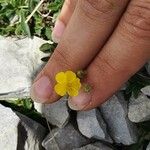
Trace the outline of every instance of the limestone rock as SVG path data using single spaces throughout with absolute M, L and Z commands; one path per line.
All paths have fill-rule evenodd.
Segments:
M 41 144 L 44 137 L 46 133 L 46 129 L 43 126 L 27 117 L 19 113 L 17 113 L 13 112 L 10 108 L 5 107 L 1 105 L 0 106 L 0 117 L 1 115 L 0 122 L 0 149 L 3 150 L 22 150 L 20 149 L 28 150 L 32 150 L 36 149 L 37 150 L 41 150 L 43 149 Z
M 145 95 L 150 96 L 150 86 L 147 86 L 143 88 L 142 87 L 141 92 Z
M 89 138 L 93 138 L 106 141 L 111 142 L 112 142 L 112 141 L 108 134 L 106 129 L 106 125 L 102 117 L 101 116 L 100 112 L 96 109 L 93 109 L 89 111 L 79 111 L 77 114 L 77 119 L 78 127 L 81 133 L 85 136 Z
M 148 145 L 146 150 L 150 150 L 150 142 L 149 145 Z
M 72 149 L 75 150 L 113 150 L 113 149 L 101 143 L 96 142 L 98 143 L 89 144 L 80 148 Z
M 63 128 L 60 129 L 60 128 L 53 129 L 50 134 L 46 137 L 42 144 L 46 150 L 72 150 L 74 148 L 78 148 L 84 145 L 89 144 L 89 140 L 87 139 L 83 136 L 70 124 L 69 124 Z
M 146 96 L 143 94 L 142 94 L 136 99 L 132 97 L 130 100 L 129 107 L 128 118 L 129 116 L 129 119 L 133 122 L 137 122 L 135 123 L 146 121 L 150 119 L 150 99 Z
M 22 98 L 27 97 L 29 96 L 29 92 L 31 85 L 33 79 L 36 73 L 41 69 L 44 64 L 40 59 L 44 57 L 49 55 L 45 54 L 39 50 L 39 47 L 47 41 L 45 41 L 37 37 L 32 38 L 34 39 L 25 38 L 21 39 L 11 38 L 10 37 L 6 38 L 0 36 L 0 87 L 0 100 L 2 100 L 14 98 Z
M 64 97 L 62 98 L 58 101 L 54 103 L 50 104 L 47 104 L 43 105 L 42 112 L 49 122 L 53 125 L 55 125 L 60 128 L 64 127 L 68 122 L 69 120 L 69 113 L 67 105 L 67 99 Z
M 115 95 L 106 102 L 100 107 L 100 111 L 101 111 L 104 118 L 108 126 L 109 133 L 116 143 L 121 143 L 127 145 L 129 145 L 137 142 L 137 139 L 136 126 L 134 126 L 132 122 L 128 119 L 127 114 L 127 104 L 122 95 L 122 94 L 119 93 L 117 96 Z

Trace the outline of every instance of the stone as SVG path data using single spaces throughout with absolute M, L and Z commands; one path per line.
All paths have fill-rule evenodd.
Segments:
M 77 114 L 77 122 L 79 130 L 83 135 L 89 138 L 93 138 L 106 141 L 108 142 L 112 142 L 112 141 L 107 132 L 106 125 L 102 117 L 101 116 L 100 111 L 99 113 L 98 109 L 91 109 L 93 110 L 85 111 L 79 111 Z
M 80 148 L 72 149 L 75 150 L 113 150 L 113 149 L 99 142 L 98 144 L 98 142 L 96 143 L 89 144 Z
M 143 88 L 142 87 L 141 92 L 145 95 L 150 96 L 150 86 L 147 86 Z
M 34 106 L 35 110 L 41 114 L 43 113 L 43 105 L 45 104 L 34 102 Z
M 41 144 L 46 133 L 46 129 L 43 126 L 27 117 L 17 112 L 13 112 L 10 108 L 5 107 L 2 105 L 0 105 L 0 117 L 1 115 L 0 122 L 0 149 L 3 150 L 22 150 L 20 149 L 28 150 L 32 150 L 36 149 L 37 150 L 41 150 L 43 149 L 42 144 Z
M 120 93 L 116 94 L 118 95 L 113 95 L 109 100 L 102 105 L 100 106 L 100 110 L 104 119 L 106 122 L 108 126 L 109 133 L 113 139 L 116 143 L 121 143 L 125 145 L 129 145 L 137 142 L 137 137 L 136 126 L 128 119 L 127 114 L 127 104 L 125 100 L 124 99 L 123 95 Z
M 146 68 L 146 69 L 149 75 L 150 75 L 150 60 L 148 63 L 147 61 Z
M 64 127 L 68 122 L 70 117 L 69 115 L 69 111 L 67 105 L 67 99 L 64 97 L 62 98 L 58 101 L 54 103 L 50 104 L 44 104 L 42 110 L 43 115 L 44 115 L 51 124 L 56 126 L 60 128 Z
M 150 150 L 150 143 L 149 143 L 146 150 Z
M 129 109 L 128 116 L 131 121 L 136 123 L 140 122 L 147 121 L 150 119 L 150 99 L 145 95 L 141 93 L 139 97 L 136 99 L 132 97 L 130 100 L 129 105 Z
M 47 56 L 50 54 L 46 54 L 40 51 L 39 48 L 41 45 L 47 42 L 37 37 L 32 38 L 34 39 L 27 38 L 19 39 L 8 37 L 7 38 L 0 36 L 0 87 L 0 100 L 6 100 L 18 98 L 22 98 L 29 97 L 30 89 L 32 81 L 35 76 L 40 69 L 46 64 L 40 59 Z
M 74 148 L 78 148 L 84 145 L 89 144 L 90 141 L 79 133 L 74 127 L 72 124 L 69 124 L 63 128 L 58 128 L 52 129 L 52 130 L 48 136 L 46 137 L 42 143 L 43 147 L 47 150 L 72 150 Z

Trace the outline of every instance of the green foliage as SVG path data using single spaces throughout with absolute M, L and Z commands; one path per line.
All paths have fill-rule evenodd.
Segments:
M 53 25 L 55 18 L 58 14 L 58 13 L 62 6 L 63 2 L 62 0 L 54 0 L 49 1 L 45 0 L 38 10 L 36 11 L 28 22 L 29 23 L 25 22 L 27 18 L 32 12 L 39 2 L 41 0 L 0 0 L 0 35 L 10 36 L 11 35 L 18 35 L 16 36 L 22 35 L 26 36 L 31 37 L 35 35 L 47 40 L 51 40 L 51 34 Z
M 129 96 L 129 98 L 132 94 L 135 98 L 137 98 L 140 92 L 141 88 L 142 88 L 146 86 L 150 85 L 150 77 L 147 76 L 142 74 L 137 74 L 135 75 L 128 81 L 129 83 L 127 88 L 125 92 L 125 94 Z

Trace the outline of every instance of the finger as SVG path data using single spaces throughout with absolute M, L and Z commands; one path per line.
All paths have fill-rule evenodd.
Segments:
M 59 15 L 54 27 L 52 34 L 52 38 L 54 42 L 58 43 L 60 40 L 61 36 L 62 36 L 67 25 L 73 13 L 76 6 L 77 0 L 65 0 L 64 5 L 63 3 L 63 7 L 61 11 L 60 15 Z
M 125 14 L 122 18 L 117 28 L 110 39 L 107 43 L 102 50 L 91 64 L 87 70 L 88 74 L 87 79 L 84 81 L 92 85 L 92 90 L 88 94 L 82 91 L 78 96 L 73 98 L 69 101 L 69 105 L 72 109 L 77 110 L 82 110 L 80 109 L 86 110 L 91 109 L 98 106 L 109 98 L 114 93 L 120 88 L 122 84 L 126 81 L 146 63 L 150 57 L 150 5 L 149 0 L 133 0 L 130 4 Z
M 51 102 L 56 101 L 58 97 L 53 89 L 55 84 L 55 80 L 54 79 L 57 72 L 69 70 L 76 71 L 80 69 L 85 68 L 95 56 L 100 48 L 104 45 L 104 43 L 111 33 L 119 18 L 121 13 L 126 6 L 127 0 L 122 1 L 118 0 L 111 0 L 111 4 L 107 1 L 101 1 L 100 5 L 98 0 L 79 0 L 77 4 L 76 8 L 70 21 L 65 31 L 63 36 L 54 53 L 45 67 L 40 74 L 36 79 L 32 87 L 31 94 L 32 98 L 40 102 Z

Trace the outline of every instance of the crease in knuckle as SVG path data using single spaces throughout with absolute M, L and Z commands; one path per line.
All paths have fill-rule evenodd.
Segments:
M 114 4 L 113 0 L 80 0 L 80 5 L 79 5 L 81 9 L 85 16 L 93 20 L 98 19 L 100 16 L 101 15 L 107 14 L 111 12 L 112 12 L 113 9 L 115 4 Z
M 72 60 L 70 59 L 70 55 L 66 52 L 63 51 L 63 52 L 60 50 L 56 50 L 53 55 L 53 59 L 52 59 L 56 64 L 60 66 L 60 68 L 69 69 L 71 69 L 71 62 L 68 60 Z
M 95 60 L 94 62 L 94 66 L 97 71 L 101 73 L 103 72 L 103 74 L 108 74 L 114 72 L 118 71 L 117 70 L 117 68 L 110 63 L 109 60 L 108 61 L 105 57 L 104 59 L 103 57 L 98 55 L 97 58 L 96 62 Z
M 130 5 L 129 9 L 127 10 L 125 16 L 124 14 L 123 21 L 122 20 L 121 24 L 125 29 L 125 31 L 127 31 L 132 35 L 137 38 L 141 39 L 141 38 L 145 40 L 146 39 L 150 40 L 150 3 L 148 4 L 144 2 L 135 4 L 134 3 Z

